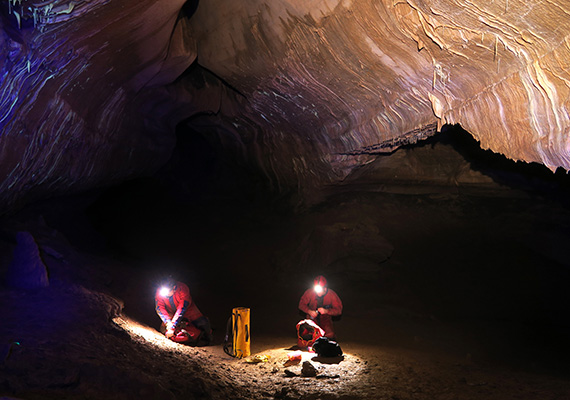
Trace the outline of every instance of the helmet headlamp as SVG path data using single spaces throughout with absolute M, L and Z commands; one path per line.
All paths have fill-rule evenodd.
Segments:
M 167 286 L 162 286 L 160 289 L 159 294 L 163 297 L 169 297 L 169 294 L 173 291 L 173 287 Z
M 162 281 L 162 283 L 160 286 L 159 292 L 160 296 L 165 297 L 171 297 L 176 287 L 176 282 L 173 278 L 169 276 L 169 277 Z
M 324 290 L 323 286 L 322 286 L 319 284 L 318 284 L 314 286 L 314 290 L 318 295 L 322 294 Z
M 327 281 L 325 277 L 321 275 L 318 275 L 314 280 L 314 289 L 315 293 L 319 296 L 323 295 L 327 290 Z

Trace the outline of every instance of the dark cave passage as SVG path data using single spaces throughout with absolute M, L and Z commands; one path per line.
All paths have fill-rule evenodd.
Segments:
M 426 141 L 425 145 L 431 145 L 434 140 L 450 145 L 456 151 L 468 162 L 473 170 L 479 171 L 489 176 L 496 182 L 517 190 L 521 190 L 543 196 L 552 197 L 566 205 L 567 194 L 570 187 L 570 177 L 564 169 L 558 168 L 554 173 L 545 166 L 537 163 L 529 163 L 510 160 L 500 154 L 495 153 L 490 150 L 483 150 L 473 136 L 459 126 L 444 126 L 441 132 Z
M 281 352 L 295 342 L 295 326 L 301 317 L 297 309 L 299 298 L 316 274 L 324 274 L 345 305 L 342 317 L 335 325 L 339 342 L 348 353 L 380 367 L 365 377 L 381 381 L 397 370 L 404 386 L 391 382 L 382 386 L 389 391 L 407 391 L 413 367 L 444 380 L 454 376 L 453 392 L 466 394 L 460 382 L 467 368 L 480 368 L 489 378 L 520 382 L 519 372 L 565 380 L 569 373 L 564 354 L 568 353 L 570 298 L 565 286 L 570 277 L 566 244 L 570 236 L 570 214 L 564 194 L 568 188 L 566 176 L 529 170 L 509 161 L 497 159 L 460 132 L 445 132 L 427 141 L 393 154 L 402 165 L 431 174 L 422 182 L 404 173 L 397 182 L 389 174 L 385 182 L 377 180 L 379 171 L 372 165 L 337 191 L 330 191 L 325 201 L 302 210 L 284 207 L 283 198 L 264 191 L 263 180 L 218 154 L 215 145 L 197 133 L 181 130 L 174 157 L 159 173 L 77 198 L 57 198 L 31 207 L 24 213 L 27 221 L 38 221 L 40 214 L 49 228 L 61 232 L 75 248 L 115 260 L 100 270 L 59 263 L 51 272 L 50 303 L 37 292 L 29 298 L 35 303 L 58 304 L 61 289 L 67 302 L 74 292 L 64 288 L 63 271 L 87 287 L 82 296 L 103 285 L 120 302 L 124 315 L 133 319 L 131 335 L 143 331 L 143 345 L 106 324 L 93 326 L 82 342 L 104 347 L 104 351 L 73 344 L 81 353 L 67 363 L 84 372 L 84 355 L 94 352 L 107 358 L 95 363 L 123 365 L 122 351 L 141 365 L 153 364 L 153 379 L 167 379 L 160 388 L 191 397 L 227 398 L 227 393 L 209 370 L 227 370 L 229 382 L 237 379 L 232 370 L 237 364 L 220 350 L 232 307 L 251 307 L 252 349 L 261 352 Z M 214 346 L 192 349 L 180 360 L 161 347 L 154 349 L 159 321 L 154 309 L 154 293 L 159 280 L 169 273 L 187 283 L 198 307 L 210 319 L 214 332 Z M 172 383 L 174 378 L 155 369 L 185 360 L 193 379 Z M 94 366 L 81 374 L 88 388 L 95 387 L 101 373 Z M 370 398 L 377 385 L 355 382 L 363 392 L 355 398 Z M 136 367 L 127 378 L 133 386 L 141 385 Z M 436 359 L 444 356 L 456 360 L 442 370 Z M 261 375 L 272 378 L 281 394 L 282 378 L 262 371 Z M 458 167 L 465 172 L 449 181 L 446 174 Z M 78 335 L 62 314 L 64 331 Z M 495 375 L 491 368 L 508 368 L 507 375 Z M 108 304 L 104 303 L 97 319 L 103 321 Z M 123 383 L 102 377 L 123 391 Z M 202 364 L 201 354 L 216 362 Z M 64 382 L 76 376 L 63 372 Z M 53 326 L 53 321 L 41 321 L 40 326 Z M 425 392 L 442 390 L 436 385 Z M 258 398 L 269 397 L 263 389 Z M 83 311 L 87 300 L 78 303 Z M 471 168 L 482 172 L 473 176 Z M 479 398 L 477 392 L 466 399 Z
M 559 341 L 570 327 L 565 317 L 569 311 L 570 299 L 564 286 L 570 275 L 564 244 L 570 235 L 570 213 L 566 205 L 567 176 L 537 166 L 521 165 L 481 149 L 467 134 L 454 128 L 416 146 L 430 151 L 438 146 L 452 147 L 473 168 L 492 178 L 503 188 L 490 194 L 470 193 L 469 185 L 437 186 L 425 193 L 391 193 L 361 190 L 331 194 L 326 201 L 300 213 L 285 210 L 274 203 L 259 201 L 271 196 L 251 193 L 260 186 L 243 184 L 249 177 L 227 163 L 201 135 L 179 135 L 179 146 L 171 163 L 156 176 L 129 182 L 105 192 L 89 209 L 90 218 L 118 255 L 130 260 L 139 276 L 126 284 L 126 310 L 146 323 L 156 323 L 150 302 L 140 300 L 141 293 L 151 294 L 153 281 L 166 271 L 173 272 L 192 282 L 194 292 L 220 334 L 229 308 L 248 303 L 260 313 L 271 313 L 273 306 L 266 298 L 287 298 L 290 308 L 279 311 L 286 316 L 263 328 L 269 332 L 282 332 L 295 323 L 295 300 L 314 274 L 323 273 L 346 295 L 347 315 L 373 313 L 379 307 L 397 307 L 441 320 L 470 324 L 477 320 L 517 331 L 505 347 L 503 333 L 484 332 L 488 345 L 516 351 L 535 344 L 537 357 L 553 341 Z M 334 248 L 333 243 L 350 243 L 347 248 Z M 223 305 L 213 299 L 235 299 Z

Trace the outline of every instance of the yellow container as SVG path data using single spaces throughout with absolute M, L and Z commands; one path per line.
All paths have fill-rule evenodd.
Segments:
M 250 308 L 238 307 L 232 309 L 232 317 L 233 355 L 237 358 L 241 358 L 249 356 L 251 354 L 250 347 Z

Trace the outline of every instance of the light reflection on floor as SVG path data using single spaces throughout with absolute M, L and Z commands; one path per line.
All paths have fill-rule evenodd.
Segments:
M 159 332 L 145 325 L 139 323 L 125 316 L 119 316 L 113 319 L 113 322 L 133 336 L 139 337 L 152 344 L 158 347 L 166 349 L 174 349 L 179 347 L 178 344 L 167 339 Z
M 256 346 L 257 352 L 241 359 L 234 358 L 224 353 L 221 345 L 202 347 L 194 347 L 178 344 L 167 339 L 156 330 L 124 316 L 119 316 L 112 321 L 134 338 L 149 344 L 158 349 L 176 353 L 184 357 L 189 356 L 201 365 L 204 376 L 213 377 L 217 383 L 223 386 L 239 387 L 245 394 L 252 390 L 252 382 L 264 393 L 276 393 L 280 390 L 287 390 L 296 393 L 302 397 L 316 393 L 333 395 L 338 391 L 351 392 L 367 383 L 366 362 L 353 354 L 345 353 L 341 357 L 323 358 L 312 352 L 295 350 L 284 346 L 271 348 L 271 343 L 283 342 L 283 338 L 264 338 L 263 342 L 269 346 Z M 310 362 L 316 371 L 316 376 L 308 376 L 303 373 L 304 362 Z M 295 352 L 300 353 L 300 359 L 291 361 L 289 355 Z

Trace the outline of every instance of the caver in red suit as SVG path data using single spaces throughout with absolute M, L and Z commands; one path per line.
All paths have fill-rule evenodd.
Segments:
M 187 285 L 180 281 L 169 280 L 161 288 L 157 289 L 155 296 L 155 308 L 158 315 L 163 322 L 161 332 L 162 330 L 169 339 L 179 342 L 196 342 L 203 337 L 208 345 L 212 340 L 212 332 L 209 320 L 200 311 L 192 299 Z
M 335 339 L 336 337 L 333 327 L 333 322 L 332 317 L 340 316 L 342 313 L 343 305 L 338 295 L 333 290 L 328 288 L 326 279 L 322 276 L 317 276 L 314 281 L 314 287 L 307 290 L 300 299 L 299 305 L 299 309 L 306 314 L 306 317 L 311 319 L 317 323 L 325 332 L 325 336 L 330 339 Z

